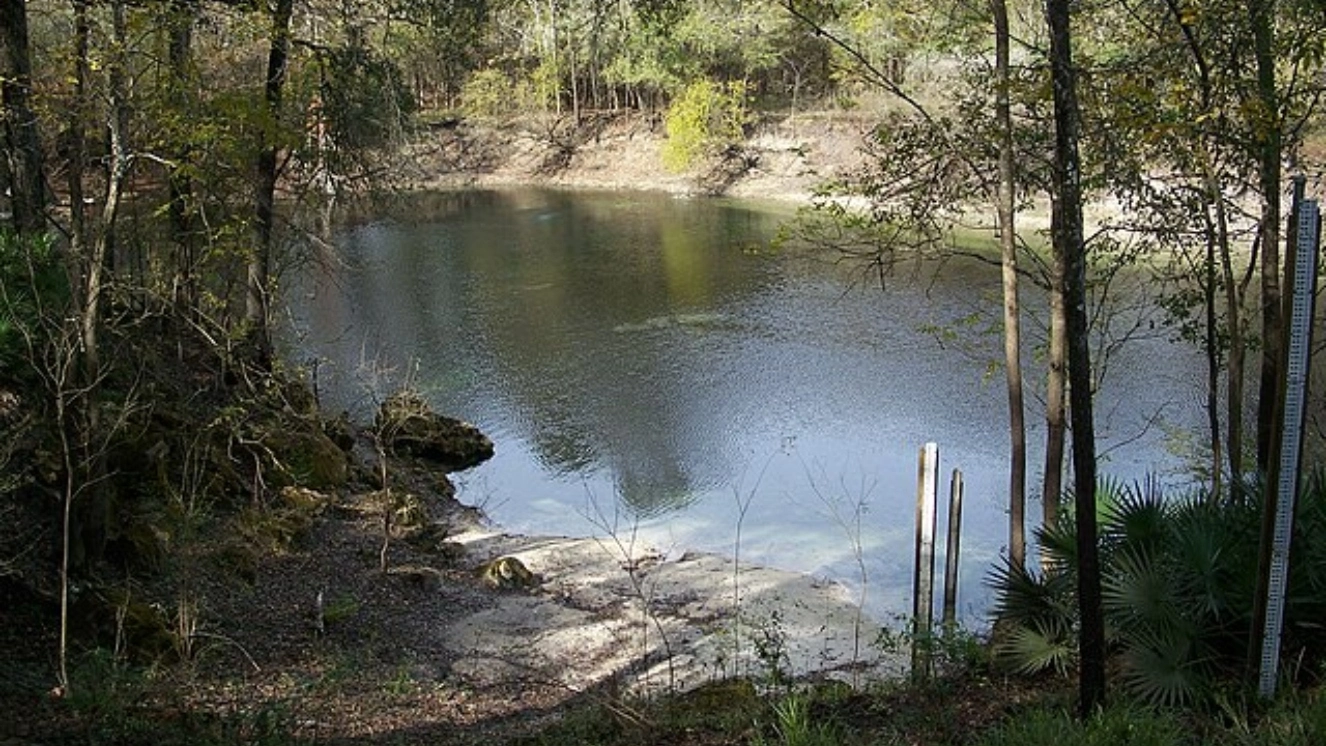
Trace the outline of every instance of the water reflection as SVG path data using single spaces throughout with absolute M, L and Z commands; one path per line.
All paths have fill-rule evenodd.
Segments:
M 982 384 L 982 367 L 970 357 L 998 358 L 998 336 L 972 335 L 961 353 L 941 348 L 920 326 L 959 318 L 999 291 L 997 270 L 953 263 L 921 282 L 895 281 L 885 295 L 872 288 L 849 291 L 842 272 L 821 261 L 748 250 L 773 236 L 779 217 L 738 205 L 635 194 L 586 194 L 524 190 L 430 195 L 384 207 L 378 218 L 341 232 L 336 240 L 347 261 L 294 279 L 291 344 L 323 360 L 323 398 L 364 415 L 392 386 L 411 381 L 444 412 L 473 420 L 496 440 L 498 456 L 472 474 L 467 494 L 513 530 L 573 534 L 638 520 L 659 542 L 729 552 L 736 521 L 743 520 L 743 557 L 865 585 L 855 558 L 858 544 L 865 555 L 877 613 L 906 609 L 916 449 L 928 439 L 942 443 L 945 470 L 957 465 L 966 471 L 969 520 L 964 539 L 965 610 L 984 609 L 980 579 L 1003 545 L 1006 417 L 1000 386 Z M 1175 422 L 1199 421 L 1188 392 L 1196 359 L 1154 344 L 1120 356 L 1112 365 L 1121 388 L 1101 390 L 1103 411 L 1116 413 L 1126 438 L 1160 405 Z M 1108 470 L 1131 479 L 1163 458 L 1155 435 L 1121 443 Z M 867 506 L 866 519 L 854 537 L 840 517 Z
M 443 406 L 527 443 L 544 469 L 558 476 L 605 470 L 626 507 L 645 516 L 690 503 L 696 490 L 725 481 L 722 433 L 703 421 L 709 413 L 691 406 L 695 392 L 714 386 L 713 368 L 695 362 L 713 356 L 716 364 L 740 332 L 738 322 L 714 307 L 738 305 L 770 283 L 771 274 L 740 260 L 742 242 L 765 240 L 777 226 L 768 214 L 716 206 L 707 210 L 665 199 L 582 199 L 560 192 L 466 192 L 440 204 L 436 195 L 420 208 L 427 222 L 407 222 L 403 216 L 363 226 L 340 238 L 354 271 L 340 275 L 345 303 L 328 303 L 336 287 L 327 277 L 314 279 L 313 302 L 296 312 L 312 337 L 327 340 L 327 332 L 344 325 L 347 307 L 362 338 L 333 340 L 330 361 L 344 380 L 377 360 L 401 369 L 418 360 L 417 383 Z

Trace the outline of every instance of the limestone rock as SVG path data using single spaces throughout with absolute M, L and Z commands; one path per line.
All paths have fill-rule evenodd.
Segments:
M 345 484 L 348 477 L 348 459 L 346 453 L 329 437 L 319 429 L 273 426 L 261 434 L 261 442 L 275 454 L 284 468 L 285 474 L 268 474 L 269 480 L 274 476 L 277 485 L 282 486 L 280 477 L 285 477 L 295 484 L 319 490 L 335 489 Z
M 380 407 L 374 426 L 383 439 L 386 446 L 394 451 L 409 453 L 435 461 L 448 471 L 460 471 L 480 464 L 493 456 L 494 448 L 492 441 L 474 426 L 457 419 L 435 414 L 424 398 L 415 392 L 405 391 L 389 397 Z
M 478 573 L 483 582 L 491 587 L 499 589 L 526 589 L 538 586 L 539 580 L 518 558 L 510 556 L 503 556 L 486 563 L 480 567 Z

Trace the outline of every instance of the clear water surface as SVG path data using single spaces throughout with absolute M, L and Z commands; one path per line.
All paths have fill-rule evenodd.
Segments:
M 413 197 L 330 236 L 337 252 L 287 279 L 290 314 L 285 341 L 296 360 L 317 360 L 322 402 L 368 419 L 374 400 L 406 380 L 426 394 L 439 411 L 472 421 L 495 440 L 496 458 L 457 477 L 462 497 L 514 532 L 579 535 L 633 532 L 675 557 L 688 550 L 740 553 L 741 559 L 809 573 L 866 592 L 866 607 L 883 621 L 910 611 L 918 450 L 928 440 L 940 444 L 944 493 L 952 468 L 962 469 L 967 484 L 958 600 L 965 621 L 979 624 L 990 602 L 981 581 L 1006 544 L 1007 416 L 998 335 L 987 330 L 990 314 L 998 314 L 998 267 L 970 262 L 905 268 L 880 288 L 831 256 L 799 250 L 771 250 L 768 242 L 788 215 L 726 201 L 681 199 L 659 194 L 520 190 L 440 193 Z M 1182 467 L 1167 449 L 1167 433 L 1200 427 L 1201 362 L 1195 352 L 1152 333 L 1112 352 L 1097 407 L 1104 472 L 1129 480 Z M 1041 455 L 1034 323 L 1027 323 L 1032 489 L 1035 493 Z M 929 327 L 951 325 L 965 319 L 959 339 L 941 342 Z M 1026 305 L 1044 308 L 1036 290 L 1027 290 Z

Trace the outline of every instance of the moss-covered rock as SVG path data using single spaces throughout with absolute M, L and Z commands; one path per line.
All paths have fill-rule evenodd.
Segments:
M 510 556 L 502 556 L 480 566 L 478 573 L 481 580 L 490 587 L 500 589 L 527 589 L 535 587 L 539 584 L 539 579 L 518 558 Z
M 335 416 L 322 422 L 323 432 L 339 447 L 348 453 L 353 449 L 356 441 L 356 430 L 347 412 L 343 411 Z
M 178 659 L 181 648 L 180 632 L 172 611 L 162 604 L 151 603 L 123 588 L 105 588 L 88 593 L 75 601 L 71 613 L 71 622 L 79 635 L 85 639 L 98 639 L 118 646 L 121 652 L 136 662 L 150 664 Z
M 334 489 L 345 485 L 349 474 L 347 454 L 334 441 L 319 429 L 293 427 L 283 426 L 265 428 L 261 440 L 262 444 L 272 452 L 282 468 L 275 481 L 282 486 L 291 484 L 318 490 Z
M 328 496 L 311 489 L 291 486 L 287 486 L 279 492 L 273 504 L 263 507 L 250 506 L 240 511 L 234 519 L 236 531 L 252 545 L 263 551 L 278 553 L 286 550 L 291 546 L 311 528 L 316 518 L 324 512 L 331 501 Z
M 215 551 L 212 555 L 212 563 L 221 573 L 238 578 L 251 587 L 257 583 L 259 563 L 260 559 L 257 548 L 246 542 L 237 540 L 228 542 Z
M 381 405 L 373 426 L 386 447 L 396 452 L 408 453 L 432 460 L 448 471 L 460 471 L 482 463 L 494 455 L 493 442 L 473 425 L 457 419 L 436 414 L 424 398 L 413 391 L 404 391 L 390 397 Z

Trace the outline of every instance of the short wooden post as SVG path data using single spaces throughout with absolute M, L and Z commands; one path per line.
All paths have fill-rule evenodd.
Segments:
M 960 537 L 962 506 L 964 487 L 962 472 L 955 468 L 952 473 L 949 505 L 944 596 L 942 623 L 946 631 L 956 626 L 956 604 L 960 547 Z
M 916 520 L 916 538 L 912 651 L 912 677 L 919 679 L 929 677 L 931 660 L 930 651 L 932 645 L 931 634 L 933 609 L 934 543 L 937 519 L 936 510 L 936 498 L 939 462 L 938 445 L 932 442 L 924 445 L 919 454 Z

